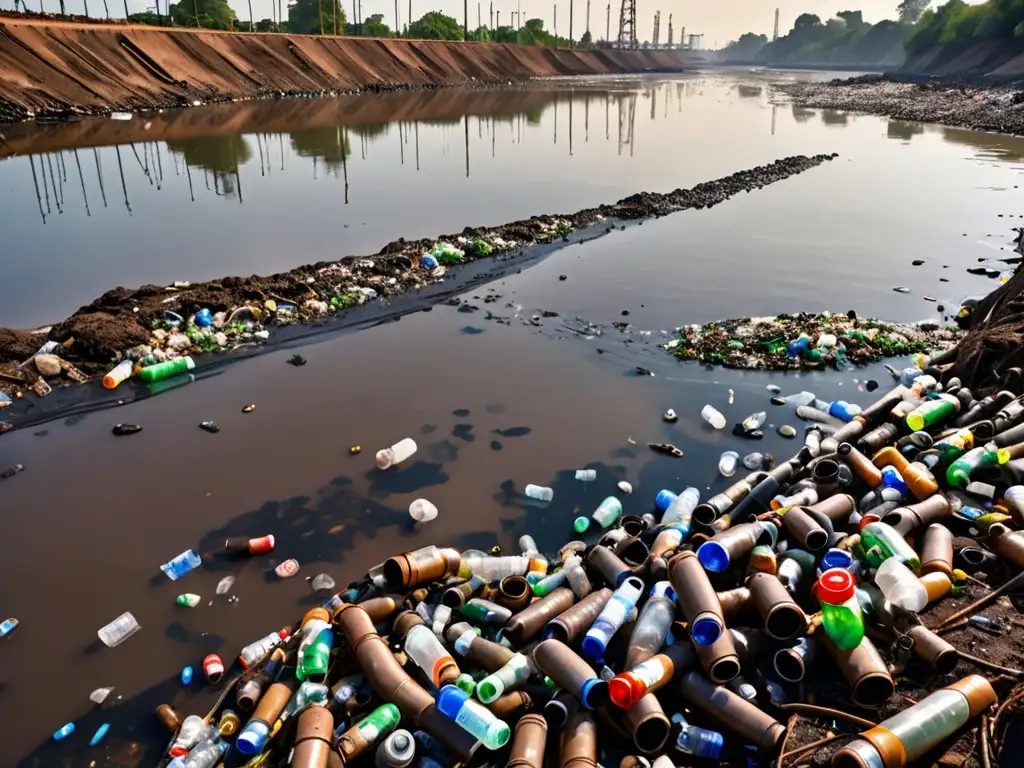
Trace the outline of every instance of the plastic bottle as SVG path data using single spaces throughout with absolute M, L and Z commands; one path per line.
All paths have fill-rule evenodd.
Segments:
M 548 594 L 554 589 L 562 585 L 565 581 L 567 575 L 563 569 L 555 572 L 533 583 L 532 588 L 533 594 L 539 597 L 542 597 Z
M 822 625 L 827 635 L 840 650 L 852 650 L 859 645 L 864 636 L 864 623 L 859 603 L 856 597 L 854 576 L 846 569 L 829 569 L 819 577 L 816 587 L 817 596 L 822 607 Z
M 447 682 L 453 682 L 460 674 L 459 667 L 451 655 L 440 642 L 431 629 L 424 625 L 416 625 L 410 629 L 405 638 L 404 648 L 407 655 L 427 676 L 438 688 Z
M 716 430 L 721 430 L 725 428 L 726 422 L 724 415 L 709 404 L 704 406 L 701 412 L 702 418 Z
M 129 378 L 130 378 L 134 370 L 133 362 L 128 358 L 122 361 L 104 376 L 103 381 L 104 388 L 108 389 L 114 389 Z
M 130 612 L 126 612 L 98 630 L 97 634 L 101 641 L 109 647 L 116 647 L 141 629 L 140 625 Z
M 168 751 L 171 756 L 178 757 L 186 755 L 191 748 L 207 737 L 213 729 L 213 725 L 208 725 L 201 716 L 191 715 L 184 719 Z
M 380 746 L 376 752 L 375 761 L 376 768 L 406 768 L 411 765 L 416 755 L 416 742 L 411 733 L 404 729 L 399 729 L 390 734 Z
M 506 692 L 527 681 L 534 670 L 527 656 L 521 653 L 516 653 L 514 657 L 500 669 L 484 678 L 476 685 L 476 695 L 483 704 L 490 704 Z
M 926 401 L 907 415 L 905 421 L 907 427 L 913 432 L 921 431 L 957 414 L 960 409 L 960 402 L 956 397 L 944 393 Z
M 648 599 L 639 613 L 630 641 L 629 656 L 651 656 L 657 653 L 665 643 L 666 636 L 676 613 L 676 595 L 669 581 L 658 581 L 650 590 Z
M 597 659 L 603 656 L 606 646 L 612 637 L 623 624 L 634 608 L 641 595 L 644 586 L 643 581 L 636 577 L 629 577 L 618 587 L 584 637 L 581 645 L 584 655 L 592 659 Z
M 487 582 L 499 581 L 508 576 L 517 575 L 522 575 L 528 572 L 530 562 L 528 558 L 523 556 L 504 556 L 500 557 L 480 556 L 471 557 L 463 556 L 461 560 L 459 574 L 460 578 L 468 578 L 474 575 Z
M 676 493 L 667 489 L 663 489 L 656 495 L 654 504 L 657 511 L 663 514 L 668 508 L 674 500 L 678 497 Z
M 751 432 L 761 428 L 767 421 L 767 414 L 764 410 L 750 415 L 744 419 L 741 423 L 742 428 L 747 432 Z
M 927 591 L 910 570 L 896 558 L 888 558 L 878 568 L 875 575 L 875 582 L 887 600 L 894 605 L 915 613 L 921 611 L 928 604 L 928 596 Z
M 718 470 L 721 475 L 725 477 L 732 477 L 736 472 L 739 459 L 739 454 L 735 451 L 730 451 L 722 452 L 718 464 Z
M 71 735 L 75 730 L 75 726 L 74 722 L 68 722 L 53 733 L 52 738 L 55 741 L 61 741 Z
M 596 478 L 596 470 L 592 469 L 575 470 L 575 479 L 582 482 L 593 482 Z
M 554 492 L 552 488 L 529 484 L 524 488 L 524 493 L 527 497 L 537 501 L 548 502 L 553 499 Z
M 145 383 L 152 383 L 168 379 L 174 376 L 194 370 L 195 364 L 190 356 L 185 356 L 144 367 L 140 370 L 139 375 L 140 380 Z
M 416 499 L 409 505 L 409 513 L 413 520 L 420 523 L 434 520 L 438 515 L 438 509 L 433 503 L 425 499 Z
M 301 630 L 301 639 L 299 643 L 296 676 L 300 681 L 311 680 L 322 682 L 326 677 L 330 663 L 330 655 L 333 644 L 333 630 L 329 621 L 330 617 L 323 608 L 315 608 L 308 612 L 304 618 Z
M 243 647 L 239 654 L 238 659 L 243 668 L 247 669 L 254 664 L 258 662 L 290 636 L 287 627 L 279 631 L 270 633 L 264 637 Z
M 968 451 L 955 460 L 947 469 L 946 478 L 948 484 L 957 488 L 964 488 L 970 483 L 970 474 L 986 463 L 985 458 L 987 451 L 986 446 L 979 446 Z
M 602 501 L 591 517 L 596 522 L 603 528 L 607 528 L 611 525 L 618 519 L 622 512 L 622 503 L 617 497 L 609 496 Z
M 406 460 L 416 453 L 418 449 L 416 442 L 411 438 L 404 438 L 390 447 L 377 452 L 376 457 L 376 462 L 379 469 L 385 470 Z
M 282 722 L 295 716 L 311 706 L 325 704 L 331 698 L 332 692 L 327 686 L 321 683 L 307 681 L 302 683 L 291 697 L 280 716 Z
M 15 630 L 19 624 L 18 619 L 12 617 L 4 620 L 0 625 L 0 638 L 7 636 Z
M 666 510 L 661 522 L 665 525 L 679 523 L 685 528 L 687 533 L 692 525 L 693 512 L 700 500 L 700 491 L 694 487 L 688 487 L 673 500 Z
M 191 749 L 182 762 L 183 768 L 213 768 L 227 751 L 228 745 L 216 732 Z
M 371 747 L 396 729 L 401 719 L 401 714 L 397 706 L 391 703 L 386 703 L 381 705 L 360 721 L 352 730 L 356 730 L 367 746 Z M 343 742 L 340 748 L 344 754 L 346 748 Z M 343 737 L 340 741 L 344 742 L 348 740 Z
M 920 562 L 918 554 L 913 550 L 899 532 L 886 523 L 876 521 L 864 525 L 860 531 L 861 539 L 860 545 L 864 553 L 864 559 L 873 567 L 879 567 L 884 560 L 895 557 L 914 571 L 920 570 Z
M 903 477 L 897 468 L 890 465 L 881 469 L 882 483 L 883 487 L 897 490 L 902 495 L 909 493 L 909 488 Z
M 724 748 L 724 738 L 721 733 L 705 729 L 684 722 L 676 741 L 676 748 L 685 754 L 717 761 L 721 758 Z
M 581 599 L 592 592 L 593 588 L 588 576 L 583 568 L 581 558 L 577 555 L 573 554 L 567 558 L 563 564 L 562 569 L 565 574 L 567 580 L 577 599 Z
M 201 565 L 202 561 L 201 557 L 191 549 L 185 551 L 161 566 L 161 569 L 170 580 L 176 580 Z
M 437 706 L 439 710 L 476 738 L 489 750 L 500 750 L 509 740 L 511 733 L 508 725 L 480 704 L 470 699 L 468 695 L 453 685 L 444 685 L 437 698 Z
M 961 456 L 967 451 L 974 447 L 974 434 L 971 428 L 963 428 L 952 434 L 934 443 L 933 447 L 941 455 L 943 463 L 951 463 Z

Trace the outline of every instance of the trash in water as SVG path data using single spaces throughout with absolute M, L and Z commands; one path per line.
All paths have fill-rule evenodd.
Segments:
M 674 445 L 669 443 L 647 443 L 648 447 L 653 451 L 676 457 L 681 457 L 685 454 L 683 451 Z
M 777 430 L 780 435 L 787 438 L 792 438 L 796 437 L 797 433 L 796 429 L 789 425 L 780 425 Z
M 275 568 L 275 572 L 278 577 L 282 579 L 289 578 L 298 573 L 300 566 L 296 559 L 287 559 Z
M 626 494 L 631 494 L 633 490 L 632 486 L 629 482 L 625 481 L 620 481 L 617 485 L 620 491 Z
M 718 465 L 718 469 L 720 474 L 725 477 L 731 477 L 736 473 L 739 454 L 735 451 L 730 450 L 721 454 Z
M 192 682 L 194 675 L 194 671 L 192 666 L 186 666 L 181 669 L 180 675 L 180 680 L 183 685 L 188 685 Z
M 0 637 L 5 637 L 13 632 L 19 626 L 19 620 L 15 618 L 9 618 L 0 623 Z
M 201 557 L 192 550 L 187 550 L 176 556 L 176 557 L 160 566 L 161 570 L 173 581 L 188 573 L 203 563 Z
M 438 515 L 438 509 L 433 503 L 425 499 L 416 499 L 409 505 L 409 513 L 413 520 L 417 522 L 428 522 L 435 519 Z
M 724 429 L 726 422 L 724 415 L 709 404 L 704 406 L 701 412 L 702 418 L 716 430 Z
M 745 431 L 753 431 L 761 428 L 767 421 L 767 412 L 758 412 L 749 416 L 740 423 Z
M 140 425 L 119 423 L 113 427 L 112 431 L 115 436 L 123 436 L 135 434 L 143 430 Z
M 54 741 L 61 741 L 71 735 L 75 730 L 75 724 L 72 722 L 68 722 L 56 731 L 54 732 L 52 737 Z
M 554 495 L 553 489 L 532 484 L 527 484 L 524 490 L 524 494 L 528 497 L 537 501 L 548 502 L 552 500 Z
M 97 631 L 98 638 L 106 645 L 112 648 L 118 646 L 140 630 L 141 628 L 134 616 L 130 612 L 126 612 L 121 615 Z
M 216 595 L 222 595 L 227 594 L 232 587 L 235 581 L 235 577 L 232 575 L 228 575 L 221 579 L 216 586 L 215 591 Z
M 184 593 L 179 595 L 178 595 L 175 602 L 179 606 L 192 608 L 197 606 L 202 599 L 199 595 L 191 593 Z
M 306 365 L 308 361 L 302 356 L 297 353 L 287 360 L 287 363 L 296 367 L 300 367 Z
M 903 286 L 899 286 L 892 289 L 898 293 L 906 294 L 910 293 L 910 289 Z
M 663 420 L 669 423 L 674 423 L 678 421 L 678 415 L 673 409 L 669 408 L 663 415 Z
M 362 446 L 358 445 L 350 446 L 349 451 L 350 455 L 358 455 L 363 451 Z
M 220 429 L 219 425 L 215 421 L 208 420 L 200 422 L 199 426 L 201 429 L 210 433 L 219 433 Z
M 584 469 L 580 470 L 576 470 L 574 476 L 577 481 L 586 482 L 591 482 L 595 480 L 597 475 L 596 470 L 590 469 Z
M 643 376 L 652 376 L 656 375 L 650 370 L 646 368 L 640 366 L 636 366 L 635 370 L 638 375 Z
M 6 479 L 10 478 L 19 473 L 25 470 L 25 466 L 22 464 L 16 464 L 0 473 L 0 479 Z
M 379 469 L 385 470 L 406 460 L 416 453 L 418 449 L 416 442 L 411 438 L 404 438 L 389 448 L 383 449 L 377 452 L 376 457 L 376 462 Z
M 128 112 L 123 112 L 115 111 L 110 113 L 110 119 L 118 121 L 130 121 L 133 117 L 132 113 Z
M 110 728 L 109 723 L 104 723 L 96 730 L 89 742 L 89 747 L 95 747 L 100 743 L 107 734 Z
M 112 687 L 103 687 L 93 690 L 89 697 L 90 701 L 97 705 L 102 705 L 116 688 Z
M 322 591 L 334 589 L 336 582 L 331 576 L 325 573 L 321 573 L 313 577 L 310 581 L 311 588 L 315 591 Z
M 242 413 L 247 414 L 252 412 L 256 410 L 256 404 L 248 404 L 242 408 Z

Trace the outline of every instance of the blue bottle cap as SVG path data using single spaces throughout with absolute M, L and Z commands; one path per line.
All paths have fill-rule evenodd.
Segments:
M 110 723 L 104 723 L 99 727 L 90 740 L 89 745 L 91 747 L 97 746 L 101 742 L 108 732 L 110 728 Z
M 666 489 L 659 491 L 655 499 L 655 508 L 660 512 L 665 512 L 678 495 L 676 493 Z
M 235 747 L 241 754 L 249 757 L 260 754 L 264 749 L 270 733 L 270 729 L 268 725 L 260 721 L 251 720 L 236 738 Z
M 694 622 L 691 628 L 691 634 L 695 642 L 700 645 L 706 647 L 713 645 L 721 635 L 723 631 L 723 627 L 719 621 L 712 617 L 703 617 Z
M 606 644 L 603 638 L 588 633 L 583 639 L 581 645 L 583 653 L 587 657 L 593 659 L 597 659 L 603 656 L 606 648 Z
M 676 600 L 676 594 L 669 581 L 659 581 L 654 585 L 650 591 L 649 596 L 653 598 L 656 597 L 664 597 L 674 601 Z
M 596 677 L 586 680 L 583 684 L 580 691 L 580 700 L 583 705 L 589 709 L 594 710 L 604 706 L 610 699 L 609 695 L 608 682 Z
M 192 666 L 185 666 L 181 671 L 181 682 L 185 685 L 190 684 L 193 678 L 194 672 Z
M 439 710 L 448 717 L 454 719 L 456 718 L 463 705 L 470 698 L 467 694 L 456 686 L 452 684 L 447 684 L 440 689 L 436 702 Z
M 851 554 L 844 550 L 834 548 L 829 550 L 822 556 L 820 566 L 823 571 L 834 568 L 840 568 L 847 569 L 851 566 L 853 559 Z
M 723 572 L 728 568 L 730 560 L 729 552 L 718 542 L 710 540 L 701 544 L 697 551 L 697 558 L 705 570 L 717 573 Z
M 73 733 L 75 729 L 75 725 L 74 722 L 68 722 L 55 732 L 52 737 L 54 741 L 61 741 Z

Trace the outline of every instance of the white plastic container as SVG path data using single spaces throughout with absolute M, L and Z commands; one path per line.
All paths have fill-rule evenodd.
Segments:
M 910 569 L 895 557 L 890 557 L 883 562 L 876 571 L 875 582 L 885 597 L 887 601 L 908 611 L 915 612 L 921 611 L 928 604 L 928 596 L 927 591 Z
M 726 419 L 719 411 L 709 404 L 704 406 L 701 412 L 701 416 L 716 430 L 724 429 L 726 425 Z
M 139 631 L 141 627 L 131 612 L 126 612 L 98 630 L 97 635 L 104 644 L 111 648 L 117 646 Z
M 416 442 L 411 438 L 404 438 L 389 448 L 383 449 L 377 452 L 376 457 L 376 461 L 379 469 L 384 470 L 401 463 L 409 458 L 417 452 L 418 448 Z
M 413 520 L 417 522 L 428 522 L 434 520 L 438 515 L 438 509 L 433 503 L 425 499 L 416 499 L 409 505 L 409 513 Z
M 590 469 L 575 470 L 575 479 L 582 482 L 591 482 L 595 480 L 597 475 L 596 470 Z
M 542 502 L 548 502 L 552 500 L 554 493 L 552 488 L 529 484 L 525 488 L 524 492 L 527 497 Z
M 104 388 L 112 390 L 131 377 L 133 370 L 133 362 L 126 358 L 104 376 L 103 381 Z
M 739 454 L 735 451 L 725 451 L 720 457 L 718 465 L 718 469 L 721 475 L 725 477 L 732 477 L 736 472 L 739 459 Z

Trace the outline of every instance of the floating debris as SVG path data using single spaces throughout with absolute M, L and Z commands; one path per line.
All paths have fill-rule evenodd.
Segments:
M 142 427 L 140 425 L 119 423 L 113 427 L 112 431 L 115 436 L 123 436 L 135 434 L 142 431 Z
M 256 404 L 248 404 L 242 408 L 242 413 L 247 414 L 252 412 L 256 410 Z
M 663 420 L 668 423 L 676 423 L 678 420 L 678 415 L 673 409 L 669 408 L 663 415 Z
M 685 454 L 683 451 L 674 445 L 669 443 L 648 443 L 648 447 L 653 451 L 676 457 L 681 457 Z
M 200 429 L 210 433 L 219 433 L 221 428 L 215 421 L 209 420 L 203 421 L 199 424 Z
M 797 430 L 793 427 L 789 425 L 780 425 L 777 430 L 778 434 L 786 438 L 795 438 L 797 434 Z

